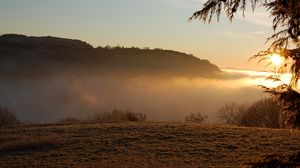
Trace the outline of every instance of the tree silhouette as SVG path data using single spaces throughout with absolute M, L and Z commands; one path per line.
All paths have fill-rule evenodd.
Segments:
M 286 113 L 287 118 L 286 125 L 293 127 L 300 127 L 300 95 L 297 89 L 298 82 L 300 77 L 300 44 L 299 40 L 300 32 L 300 0 L 207 0 L 207 1 L 200 10 L 195 12 L 188 20 L 199 19 L 209 23 L 210 23 L 214 15 L 219 20 L 221 12 L 224 11 L 225 15 L 232 21 L 238 10 L 243 11 L 243 16 L 247 7 L 250 7 L 254 11 L 259 5 L 265 8 L 273 19 L 272 27 L 274 31 L 273 35 L 266 40 L 272 44 L 265 50 L 259 52 L 251 58 L 258 58 L 260 62 L 269 58 L 274 54 L 280 54 L 284 59 L 284 63 L 276 70 L 276 74 L 267 78 L 282 83 L 276 87 L 268 87 L 262 86 L 265 92 L 274 96 L 279 102 L 283 104 L 283 112 Z M 283 73 L 291 73 L 291 79 L 289 83 L 285 83 L 279 79 Z M 249 2 L 250 6 L 247 6 Z

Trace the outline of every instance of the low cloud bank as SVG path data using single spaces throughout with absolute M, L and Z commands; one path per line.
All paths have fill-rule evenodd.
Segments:
M 215 79 L 189 78 L 137 77 L 110 77 L 92 76 L 84 78 L 69 78 L 65 76 L 58 76 L 54 77 L 39 79 L 26 79 L 15 81 L 0 81 L 0 104 L 12 110 L 22 120 L 26 122 L 52 122 L 67 117 L 73 117 L 85 119 L 103 111 L 110 111 L 114 109 L 128 109 L 134 112 L 143 113 L 147 115 L 148 120 L 161 121 L 176 121 L 184 119 L 185 116 L 190 113 L 200 112 L 208 116 L 209 122 L 217 122 L 216 113 L 220 106 L 229 101 L 239 102 L 256 100 L 263 96 L 260 89 L 246 82 L 251 78 L 238 78 L 219 80 Z

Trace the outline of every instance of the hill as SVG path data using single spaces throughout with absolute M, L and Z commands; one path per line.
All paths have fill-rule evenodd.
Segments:
M 194 56 L 179 52 L 169 50 L 155 49 L 124 48 L 122 47 L 101 47 L 93 48 L 90 44 L 81 41 L 54 37 L 29 37 L 24 35 L 9 34 L 0 36 L 0 77 L 4 77 L 8 78 L 15 77 L 19 78 L 46 77 L 50 75 L 67 74 L 76 74 L 77 76 L 102 75 L 106 75 L 137 76 L 147 76 L 151 75 L 158 76 L 193 76 L 211 78 L 217 77 L 221 71 L 217 66 L 212 64 L 207 60 L 202 60 Z
M 157 123 L 153 122 L 137 123 L 134 122 L 130 123 L 108 123 L 106 124 L 94 123 L 60 125 L 35 125 L 12 128 L 0 128 L 0 163 L 1 167 L 106 167 L 205 167 L 211 166 L 220 167 L 240 167 L 253 161 L 259 160 L 267 156 L 279 155 L 280 156 L 288 156 L 300 150 L 300 132 L 296 130 L 292 134 L 289 130 L 279 129 L 250 128 L 214 125 L 191 125 L 176 123 Z

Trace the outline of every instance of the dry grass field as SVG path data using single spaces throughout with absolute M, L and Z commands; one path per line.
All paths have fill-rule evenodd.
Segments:
M 243 167 L 249 163 L 263 158 L 267 155 L 272 155 L 289 156 L 296 152 L 300 151 L 300 132 L 296 130 L 274 129 L 252 128 L 212 125 L 201 125 L 174 123 L 138 122 L 128 122 L 126 123 L 104 123 L 53 124 L 0 128 L 0 167 L 81 167 L 193 167 Z

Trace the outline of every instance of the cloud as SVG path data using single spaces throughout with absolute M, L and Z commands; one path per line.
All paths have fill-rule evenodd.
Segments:
M 263 12 L 254 11 L 256 12 L 245 11 L 245 18 L 242 14 L 236 15 L 236 19 L 241 21 L 254 24 L 265 27 L 270 27 L 272 26 L 272 22 L 270 18 L 269 18 L 267 13 Z
M 253 32 L 251 35 L 249 32 L 249 35 L 245 34 L 238 33 L 234 32 L 227 31 L 225 32 L 218 32 L 218 34 L 220 34 L 229 38 L 243 39 L 247 39 L 251 40 L 260 38 L 260 36 L 253 36 Z M 255 32 L 254 32 L 255 34 L 257 33 Z
M 257 35 L 265 34 L 267 32 L 265 31 L 255 31 L 253 32 L 252 33 L 252 34 Z
M 196 9 L 194 8 L 198 9 L 199 7 L 199 10 L 202 5 L 206 0 L 161 0 L 159 1 L 167 3 L 172 4 L 178 7 L 183 8 Z

